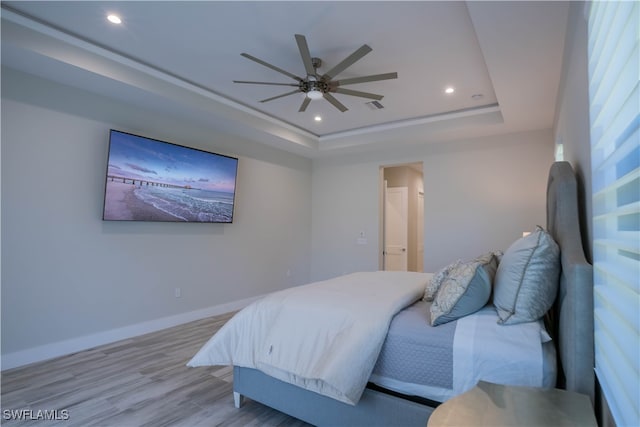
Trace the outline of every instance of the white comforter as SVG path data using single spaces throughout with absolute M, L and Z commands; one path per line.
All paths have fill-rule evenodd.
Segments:
M 281 380 L 353 405 L 357 403 L 366 385 L 384 341 L 391 320 L 397 312 L 421 298 L 431 274 L 407 272 L 360 272 L 270 294 L 239 312 L 218 331 L 189 362 L 187 366 L 230 365 L 254 368 Z

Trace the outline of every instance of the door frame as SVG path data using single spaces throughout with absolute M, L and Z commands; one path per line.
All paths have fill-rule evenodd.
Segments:
M 384 270 L 384 250 L 385 246 L 384 231 L 384 208 L 386 200 L 385 199 L 385 168 L 404 167 L 410 167 L 416 170 L 419 170 L 422 175 L 422 182 L 418 191 L 421 192 L 424 198 L 425 178 L 424 171 L 424 165 L 423 161 L 415 161 L 417 162 L 412 162 L 393 164 L 379 165 L 379 171 L 378 186 L 379 190 L 378 207 L 379 218 L 378 237 L 378 267 L 380 270 Z M 422 218 L 417 219 L 422 223 L 423 229 L 423 236 L 418 236 L 418 247 L 422 243 L 424 249 L 424 199 L 423 200 L 423 205 Z M 414 196 L 413 192 L 410 188 L 409 194 L 409 198 Z

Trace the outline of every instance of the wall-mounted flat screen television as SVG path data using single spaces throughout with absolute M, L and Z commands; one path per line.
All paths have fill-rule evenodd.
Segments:
M 110 130 L 108 161 L 105 188 L 103 219 L 111 221 L 143 221 L 229 223 L 233 221 L 238 158 L 231 157 L 115 130 Z

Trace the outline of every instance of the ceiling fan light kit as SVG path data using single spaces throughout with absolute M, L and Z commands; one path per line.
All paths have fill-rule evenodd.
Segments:
M 279 95 L 261 100 L 262 103 L 267 102 L 301 92 L 306 95 L 298 111 L 304 112 L 311 100 L 325 99 L 341 112 L 349 110 L 331 94 L 338 93 L 345 95 L 367 98 L 378 101 L 382 99 L 382 95 L 341 88 L 340 86 L 398 78 L 396 72 L 337 80 L 332 79 L 372 50 L 366 43 L 323 75 L 318 74 L 317 70 L 323 62 L 318 58 L 312 58 L 310 54 L 306 39 L 303 35 L 295 35 L 295 37 L 306 73 L 304 78 L 296 75 L 246 53 L 240 55 L 273 70 L 285 75 L 290 78 L 297 81 L 297 83 L 283 83 L 234 80 L 234 83 L 287 86 L 298 87 L 294 90 Z
M 306 93 L 306 95 L 307 97 L 312 100 L 317 100 L 323 98 L 323 92 L 315 88 L 310 90 Z

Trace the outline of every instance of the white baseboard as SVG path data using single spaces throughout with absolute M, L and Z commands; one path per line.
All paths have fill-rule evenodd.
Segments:
M 259 296 L 201 309 L 140 323 L 124 327 L 44 345 L 2 355 L 0 359 L 0 370 L 6 370 L 74 353 L 107 344 L 186 323 L 208 317 L 226 313 L 243 308 L 261 297 Z

